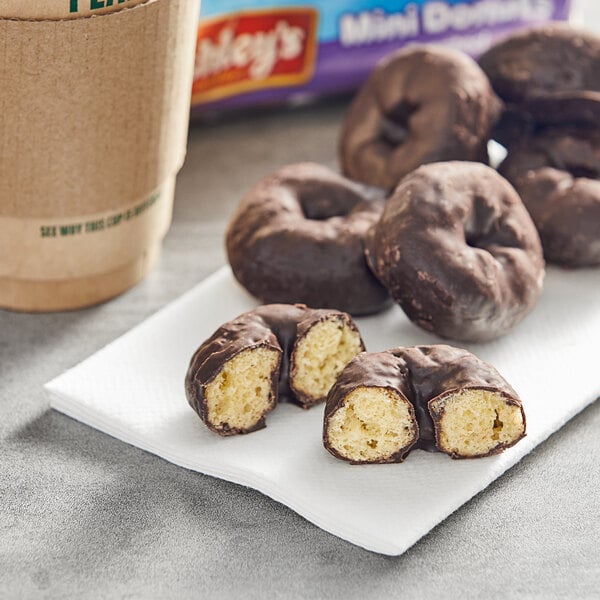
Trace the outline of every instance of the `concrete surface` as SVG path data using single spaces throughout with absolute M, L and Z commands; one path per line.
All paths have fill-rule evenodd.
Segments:
M 222 240 L 226 220 L 245 189 L 269 170 L 289 162 L 311 159 L 334 166 L 335 144 L 343 103 L 333 104 L 193 128 L 187 162 L 179 178 L 174 220 L 158 267 L 142 284 L 108 304 L 82 311 L 51 315 L 25 315 L 0 311 L 0 598 L 391 598 L 600 598 L 600 402 L 591 406 L 501 478 L 440 525 L 402 557 L 388 558 L 364 551 L 318 529 L 288 509 L 252 490 L 181 469 L 51 411 L 40 385 L 119 336 L 225 263 Z

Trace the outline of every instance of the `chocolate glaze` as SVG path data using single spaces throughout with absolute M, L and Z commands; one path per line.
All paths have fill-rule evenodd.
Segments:
M 500 167 L 501 173 L 511 181 L 521 196 L 539 231 L 546 261 L 570 267 L 579 267 L 600 265 L 600 132 L 592 130 L 549 128 L 510 146 L 507 157 Z
M 339 157 L 342 170 L 350 178 L 391 190 L 403 176 L 422 164 L 445 160 L 474 160 L 487 162 L 487 143 L 491 129 L 499 117 L 502 104 L 493 91 L 485 75 L 474 61 L 458 51 L 426 45 L 413 45 L 389 56 L 380 62 L 356 96 L 345 118 L 340 136 Z
M 285 167 L 260 181 L 242 200 L 228 227 L 226 245 L 230 264 L 237 280 L 252 294 L 264 302 L 299 302 L 322 308 L 334 308 L 355 314 L 367 314 L 383 310 L 390 302 L 388 294 L 367 267 L 364 256 L 364 236 L 368 228 L 378 220 L 383 208 L 381 193 L 368 190 L 317 164 L 304 163 Z
M 367 235 L 367 259 L 373 270 L 411 320 L 423 328 L 446 338 L 469 341 L 490 340 L 506 333 L 527 315 L 540 297 L 544 273 L 544 264 L 539 237 L 532 220 L 512 186 L 494 170 L 478 163 L 460 162 L 446 162 L 422 166 L 404 179 L 388 201 L 381 219 Z
M 229 435 L 254 431 L 265 427 L 265 415 L 274 408 L 279 399 L 284 399 L 299 405 L 303 408 L 308 408 L 325 399 L 310 397 L 294 388 L 292 381 L 296 368 L 294 353 L 298 340 L 303 338 L 313 326 L 331 318 L 338 319 L 342 325 L 359 332 L 350 316 L 340 311 L 308 308 L 304 305 L 271 304 L 262 306 L 241 315 L 217 329 L 214 334 L 201 345 L 192 357 L 185 379 L 185 389 L 188 402 L 210 429 L 222 435 Z M 206 386 L 212 382 L 227 362 L 244 350 L 253 349 L 262 347 L 273 349 L 279 353 L 280 359 L 277 368 L 272 372 L 271 383 L 270 406 L 261 420 L 251 429 L 230 429 L 223 431 L 209 421 L 205 395 Z
M 600 37 L 593 33 L 576 29 L 566 24 L 554 23 L 543 26 L 531 28 L 511 35 L 502 42 L 494 46 L 480 57 L 479 64 L 488 76 L 495 91 L 504 101 L 518 104 L 533 99 L 551 96 L 558 93 L 589 91 L 600 92 Z
M 519 406 L 525 423 L 525 416 L 521 402 L 515 391 L 497 371 L 494 367 L 478 358 L 466 350 L 446 345 L 431 345 L 429 346 L 401 347 L 378 353 L 361 353 L 347 365 L 330 391 L 325 408 L 323 439 L 325 448 L 335 456 L 344 459 L 331 447 L 328 437 L 328 422 L 335 412 L 342 407 L 348 394 L 358 387 L 378 387 L 391 389 L 409 401 L 414 408 L 417 424 L 413 424 L 416 430 L 417 438 L 414 443 L 389 459 L 375 462 L 401 462 L 411 450 L 419 448 L 432 452 L 440 451 L 439 440 L 441 433 L 440 424 L 443 412 L 434 412 L 432 404 L 436 399 L 471 389 L 488 390 L 503 396 L 508 404 Z M 508 445 L 499 444 L 485 456 L 499 453 L 520 441 L 516 440 Z M 453 458 L 465 458 L 456 454 L 449 454 Z

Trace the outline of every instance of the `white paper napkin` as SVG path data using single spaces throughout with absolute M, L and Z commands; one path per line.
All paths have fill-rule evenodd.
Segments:
M 183 383 L 189 360 L 196 347 L 222 323 L 255 306 L 255 302 L 236 284 L 228 268 L 222 269 L 191 291 L 74 368 L 46 384 L 54 408 L 78 420 L 184 467 L 254 488 L 288 506 L 318 526 L 357 545 L 383 554 L 399 555 L 600 395 L 600 270 L 568 271 L 549 269 L 542 299 L 532 314 L 511 334 L 492 343 L 468 346 L 472 352 L 494 364 L 520 394 L 527 412 L 528 437 L 502 455 L 478 460 L 453 460 L 445 455 L 414 451 L 403 464 L 353 466 L 335 459 L 321 447 L 322 406 L 308 411 L 283 403 L 268 417 L 266 429 L 249 435 L 221 438 L 207 429 L 186 403 Z M 397 307 L 383 314 L 357 320 L 369 350 L 440 341 L 412 325 Z

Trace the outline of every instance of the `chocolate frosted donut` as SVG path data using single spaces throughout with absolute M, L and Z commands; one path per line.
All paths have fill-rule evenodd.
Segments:
M 511 185 L 494 170 L 478 163 L 448 162 L 421 166 L 403 180 L 387 203 L 381 220 L 370 232 L 367 241 L 367 257 L 373 270 L 411 320 L 420 326 L 443 337 L 468 341 L 486 341 L 506 333 L 530 312 L 540 296 L 544 273 L 544 264 L 539 237 L 531 218 Z
M 533 137 L 525 138 L 519 143 L 511 146 L 507 157 L 500 167 L 501 173 L 513 183 L 532 217 L 540 235 L 546 261 L 569 267 L 579 267 L 600 265 L 600 131 L 547 129 Z
M 454 458 L 474 458 L 497 454 L 517 443 L 525 434 L 525 416 L 520 399 L 512 388 L 493 367 L 465 350 L 445 345 L 399 348 L 377 353 L 362 353 L 352 360 L 342 372 L 328 395 L 324 420 L 323 440 L 325 448 L 336 457 L 354 464 L 402 462 L 410 451 L 417 448 L 443 452 Z
M 335 310 L 314 310 L 302 305 L 275 304 L 262 306 L 223 325 L 201 345 L 192 357 L 185 381 L 186 395 L 189 403 L 208 427 L 223 436 L 251 432 L 265 427 L 265 415 L 276 406 L 278 398 L 285 398 L 306 409 L 323 401 L 338 375 L 349 361 L 365 348 L 359 332 L 349 315 Z
M 367 314 L 382 310 L 389 302 L 389 296 L 370 271 L 364 259 L 364 234 L 379 218 L 383 209 L 383 199 L 369 199 L 369 191 L 322 166 L 310 162 L 285 167 L 260 181 L 242 200 L 229 225 L 226 237 L 226 245 L 230 264 L 237 280 L 252 294 L 263 302 L 299 302 L 319 308 L 335 308 L 355 314 Z
M 350 178 L 391 190 L 403 176 L 422 164 L 446 160 L 462 160 L 487 161 L 487 144 L 490 132 L 501 113 L 501 103 L 494 93 L 485 75 L 473 60 L 460 52 L 434 46 L 414 46 L 394 53 L 379 63 L 352 103 L 342 126 L 339 154 L 342 171 Z
M 600 92 L 600 37 L 590 32 L 578 30 L 566 24 L 553 23 L 548 25 L 529 29 L 515 33 L 493 47 L 480 57 L 479 64 L 487 75 L 496 93 L 506 102 L 519 104 L 533 99 L 571 92 L 575 94 L 584 90 Z

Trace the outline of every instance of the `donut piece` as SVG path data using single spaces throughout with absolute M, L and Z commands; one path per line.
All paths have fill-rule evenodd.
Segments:
M 388 201 L 381 219 L 367 237 L 367 258 L 373 270 L 410 319 L 422 328 L 446 338 L 475 342 L 490 340 L 506 333 L 527 315 L 540 297 L 544 274 L 544 264 L 539 236 L 531 219 L 518 195 L 509 183 L 490 167 L 476 163 L 454 161 L 424 165 L 405 178 Z
M 487 162 L 487 143 L 491 129 L 499 117 L 502 105 L 492 89 L 485 75 L 472 59 L 457 51 L 426 45 L 414 45 L 390 55 L 378 64 L 351 104 L 342 127 L 339 148 L 339 158 L 343 173 L 353 179 L 390 190 L 395 187 L 402 177 L 422 164 L 446 160 L 470 160 Z
M 382 311 L 390 302 L 388 294 L 369 270 L 364 257 L 364 237 L 368 228 L 378 220 L 383 209 L 383 200 L 379 197 L 370 199 L 376 192 L 355 184 L 325 167 L 314 163 L 302 163 L 285 167 L 266 177 L 245 195 L 230 222 L 226 237 L 227 254 L 235 277 L 250 293 L 265 303 L 303 303 L 313 307 L 338 309 L 357 315 Z
M 545 258 L 548 262 L 569 267 L 586 267 L 600 265 L 600 131 L 548 129 L 532 137 L 522 139 L 520 143 L 510 146 L 507 157 L 500 167 L 500 171 L 517 189 L 540 234 Z
M 354 464 L 402 462 L 410 451 L 415 448 L 446 453 L 453 458 L 473 458 L 495 455 L 512 446 L 525 436 L 525 414 L 518 395 L 493 367 L 465 350 L 445 345 L 399 348 L 377 353 L 361 353 L 347 365 L 330 391 L 325 410 L 323 440 L 325 448 L 336 457 Z
M 401 462 L 418 440 L 419 430 L 410 388 L 410 381 L 405 361 L 398 358 L 393 351 L 374 353 L 362 353 L 352 360 L 341 373 L 328 395 L 324 418 L 323 441 L 325 448 L 336 457 L 356 464 L 368 462 Z
M 252 432 L 265 427 L 265 417 L 275 406 L 279 398 L 285 398 L 305 409 L 325 400 L 328 392 L 340 372 L 355 355 L 364 350 L 364 345 L 358 330 L 349 315 L 338 311 L 310 309 L 303 305 L 272 304 L 263 306 L 243 314 L 223 325 L 201 345 L 192 357 L 185 381 L 186 395 L 189 403 L 211 430 L 223 436 Z
M 500 43 L 492 47 L 480 57 L 479 64 L 488 77 L 496 93 L 506 102 L 518 104 L 534 99 L 570 92 L 575 93 L 586 91 L 600 92 L 600 37 L 593 33 L 576 29 L 566 24 L 554 23 L 543 26 L 531 28 L 513 34 Z

